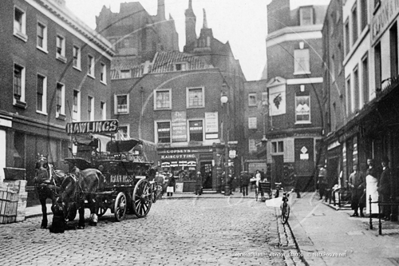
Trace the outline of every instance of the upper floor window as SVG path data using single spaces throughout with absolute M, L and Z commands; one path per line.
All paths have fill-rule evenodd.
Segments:
M 193 108 L 200 107 L 204 107 L 204 92 L 203 88 L 188 88 L 187 91 L 187 108 Z
M 72 116 L 72 120 L 75 121 L 79 121 L 80 119 L 80 92 L 76 90 L 74 90 L 73 95 Z
M 157 142 L 160 143 L 170 143 L 171 141 L 171 128 L 170 123 L 169 121 L 166 121 L 162 122 L 156 122 L 157 136 Z
M 357 7 L 356 2 L 354 6 L 352 9 L 352 45 L 357 41 L 358 35 L 358 22 Z
M 253 153 L 257 152 L 256 142 L 255 139 L 249 139 L 248 141 L 248 145 L 249 153 Z
M 261 96 L 262 98 L 262 106 L 267 106 L 268 104 L 268 96 L 267 92 L 262 92 Z
M 94 98 L 90 96 L 88 96 L 88 104 L 87 104 L 88 119 L 89 121 L 93 121 L 94 119 Z
M 203 141 L 203 124 L 202 120 L 196 120 L 194 121 L 189 121 L 189 127 L 190 141 Z
M 248 94 L 248 106 L 256 106 L 257 104 L 256 93 L 252 93 Z
M 41 75 L 37 75 L 37 104 L 36 109 L 38 112 L 45 113 L 47 112 L 46 107 L 47 86 L 47 79 L 46 77 Z
M 129 105 L 128 107 L 129 99 L 129 95 L 127 94 L 123 95 L 115 95 L 115 114 L 125 114 L 129 113 Z
M 80 47 L 74 45 L 73 48 L 73 67 L 80 70 L 81 68 L 81 52 Z
M 157 90 L 155 93 L 155 110 L 162 109 L 170 109 L 171 107 L 171 90 L 167 89 L 168 90 Z
M 350 39 L 349 24 L 349 20 L 347 19 L 344 26 L 345 43 L 345 54 L 348 54 L 350 50 Z
M 362 30 L 367 26 L 368 22 L 368 1 L 366 0 L 360 0 L 360 4 L 361 26 L 361 30 Z
M 103 63 L 101 63 L 100 76 L 100 81 L 104 83 L 106 83 L 106 65 Z
M 63 36 L 57 35 L 56 40 L 56 58 L 62 61 L 62 62 L 66 62 L 65 51 L 65 40 Z
M 63 84 L 59 83 L 57 83 L 56 88 L 56 117 L 59 118 L 62 116 L 65 116 L 65 87 Z
M 25 102 L 25 67 L 22 66 L 17 64 L 14 64 L 14 69 L 13 88 L 14 100 L 14 104 L 20 102 Z
M 311 25 L 313 25 L 313 7 L 309 6 L 311 7 L 301 7 L 300 10 L 300 26 Z
M 310 123 L 310 96 L 296 96 L 295 100 L 296 104 L 295 114 L 296 116 L 296 123 Z
M 257 117 L 249 117 L 248 120 L 248 128 L 251 129 L 257 129 Z
M 122 79 L 127 78 L 131 78 L 131 73 L 130 69 L 124 69 L 120 70 L 120 78 Z
M 37 27 L 37 47 L 44 51 L 47 51 L 47 26 L 44 24 L 40 22 L 38 22 Z
M 185 71 L 186 69 L 186 64 L 184 63 L 177 63 L 173 66 L 175 66 L 175 71 Z
M 118 134 L 117 139 L 122 140 L 126 140 L 130 138 L 129 127 L 128 125 L 121 125 L 119 126 L 118 127 Z
M 26 34 L 26 15 L 25 11 L 17 7 L 14 7 L 14 29 L 13 31 L 14 35 L 20 38 L 25 41 L 27 41 L 28 38 Z
M 309 74 L 310 72 L 309 52 L 309 50 L 307 49 L 298 49 L 294 51 L 294 75 L 303 74 Z
M 95 64 L 94 61 L 94 57 L 90 55 L 88 55 L 88 70 L 87 74 L 90 76 L 94 77 L 94 72 L 95 74 L 94 69 Z
M 106 108 L 107 110 L 106 106 L 106 102 L 102 102 L 102 100 L 100 104 L 101 114 L 101 118 L 102 120 L 106 120 Z

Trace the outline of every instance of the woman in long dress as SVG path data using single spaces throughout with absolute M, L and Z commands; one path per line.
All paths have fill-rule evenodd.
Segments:
M 377 170 L 374 165 L 374 163 L 372 159 L 367 159 L 368 168 L 366 172 L 366 212 L 367 214 L 378 214 L 378 204 L 376 203 L 372 203 L 371 206 L 371 213 L 370 212 L 370 205 L 369 198 L 371 195 L 371 201 L 374 202 L 378 201 L 378 195 L 377 186 L 378 188 Z

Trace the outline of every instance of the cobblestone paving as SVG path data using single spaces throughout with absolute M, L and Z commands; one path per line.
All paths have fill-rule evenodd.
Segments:
M 52 234 L 47 230 L 40 229 L 41 218 L 31 218 L 21 223 L 0 225 L 0 265 L 147 265 L 296 265 L 301 263 L 289 255 L 290 250 L 296 250 L 287 227 L 283 227 L 276 217 L 275 210 L 271 208 L 267 208 L 264 203 L 256 202 L 252 199 L 224 198 L 211 199 L 200 198 L 198 199 L 182 199 L 178 200 L 170 199 L 161 200 L 154 204 L 147 217 L 139 219 L 130 214 L 123 222 L 114 222 L 113 214 L 108 212 L 100 219 L 99 224 L 95 227 L 86 226 L 85 230 L 69 230 L 62 234 Z M 49 216 L 49 222 L 53 217 Z

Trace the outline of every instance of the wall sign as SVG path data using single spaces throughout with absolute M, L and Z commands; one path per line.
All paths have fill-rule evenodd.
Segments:
M 187 129 L 186 112 L 184 111 L 176 111 L 172 112 L 172 142 L 186 142 L 187 140 Z
M 208 139 L 217 139 L 218 137 L 218 112 L 205 112 L 205 138 Z
M 79 122 L 67 123 L 66 126 L 66 130 L 67 134 L 77 134 L 98 133 L 116 133 L 118 130 L 118 120 L 105 120 L 101 121 L 93 121 Z

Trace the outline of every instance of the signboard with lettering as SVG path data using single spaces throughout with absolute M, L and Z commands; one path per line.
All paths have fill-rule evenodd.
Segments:
M 205 138 L 208 139 L 217 139 L 218 137 L 218 112 L 205 112 Z
M 68 134 L 79 134 L 98 133 L 96 134 L 105 133 L 116 133 L 118 130 L 118 120 L 104 120 L 100 121 L 95 121 L 77 122 L 67 123 L 66 128 L 67 135 Z
M 372 18 L 371 24 L 372 38 L 372 43 L 376 42 L 377 40 L 398 14 L 399 12 L 399 0 L 391 0 L 389 1 L 380 1 L 380 5 L 381 5 L 377 10 L 377 11 Z
M 186 142 L 187 140 L 187 129 L 186 112 L 184 111 L 175 111 L 173 112 L 172 113 L 172 123 L 171 128 L 172 126 L 172 142 Z

